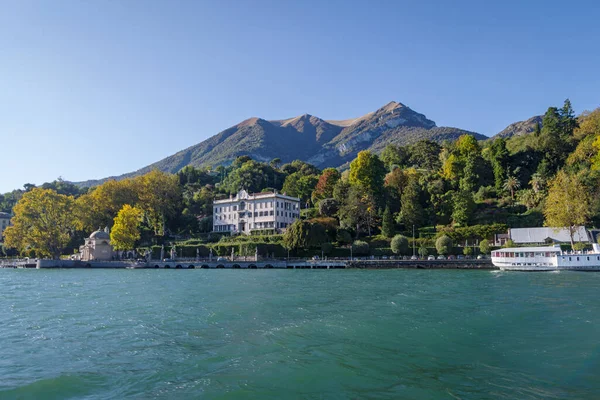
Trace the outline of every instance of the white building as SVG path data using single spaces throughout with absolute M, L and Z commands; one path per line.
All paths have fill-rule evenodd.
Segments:
M 10 225 L 10 221 L 11 217 L 10 214 L 4 212 L 0 212 L 0 242 L 2 242 L 3 238 L 3 233 L 6 228 Z
M 89 238 L 86 239 L 84 245 L 80 246 L 79 253 L 80 251 L 79 257 L 82 261 L 103 260 L 111 260 L 114 254 L 112 247 L 110 244 L 110 236 L 107 227 L 103 230 L 99 230 L 92 233 Z
M 300 217 L 300 199 L 275 192 L 248 194 L 245 190 L 241 190 L 235 197 L 231 195 L 229 199 L 215 200 L 213 204 L 213 231 L 219 232 L 243 233 L 248 234 L 252 231 L 257 230 L 273 229 L 279 231 L 285 229 Z

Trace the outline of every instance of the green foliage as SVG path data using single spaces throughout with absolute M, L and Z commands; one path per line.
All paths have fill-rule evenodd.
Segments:
M 269 187 L 277 189 L 281 189 L 285 178 L 285 174 L 266 163 L 258 162 L 253 160 L 248 157 L 238 157 L 232 165 L 226 177 L 220 185 L 220 189 L 229 194 L 234 194 L 243 189 L 251 193 L 260 192 L 262 188 Z
M 401 197 L 401 210 L 399 216 L 400 221 L 404 224 L 406 228 L 412 227 L 413 225 L 418 227 L 422 225 L 424 221 L 424 211 L 420 201 L 421 189 L 415 178 L 410 179 Z
M 389 238 L 393 236 L 395 232 L 394 223 L 393 217 L 391 212 L 389 206 L 385 209 L 382 220 L 382 227 L 381 232 L 384 236 Z
M 368 243 L 363 241 L 357 240 L 353 242 L 352 247 L 352 251 L 354 256 L 367 255 L 369 254 L 369 250 L 370 248 Z
M 385 173 L 385 168 L 383 163 L 378 156 L 368 151 L 362 151 L 358 153 L 357 158 L 350 163 L 349 183 L 377 199 L 382 192 Z
M 469 256 L 473 254 L 473 248 L 467 246 L 463 248 L 463 254 L 467 256 Z
M 341 245 L 346 245 L 351 243 L 352 242 L 352 238 L 351 233 L 344 229 L 339 229 L 337 232 L 336 237 L 336 241 Z
M 569 175 L 562 171 L 559 172 L 551 183 L 545 205 L 544 211 L 546 226 L 563 227 L 569 229 L 572 247 L 574 244 L 573 236 L 577 229 L 577 226 L 584 225 L 590 220 L 592 210 L 589 195 L 590 191 L 584 184 L 582 175 Z
M 311 223 L 307 221 L 300 220 L 296 220 L 292 225 L 288 227 L 283 237 L 283 245 L 288 249 L 293 250 L 308 249 L 312 247 L 318 247 L 323 243 L 329 240 L 325 227 L 319 223 Z
M 317 175 L 303 175 L 302 172 L 298 171 L 287 176 L 283 185 L 282 191 L 289 196 L 298 197 L 305 203 L 311 199 L 311 195 L 318 181 Z
M 490 244 L 489 240 L 485 239 L 479 243 L 479 249 L 482 254 L 489 254 L 491 250 Z
M 323 242 L 321 246 L 321 251 L 322 249 L 323 254 L 328 255 L 332 252 L 333 248 L 333 247 L 332 243 L 327 242 Z
M 338 201 L 332 198 L 327 198 L 319 201 L 318 205 L 319 213 L 320 215 L 325 216 L 332 217 L 336 215 L 338 211 L 339 207 L 339 205 Z
M 409 244 L 408 240 L 405 236 L 401 235 L 395 235 L 392 240 L 391 243 L 391 248 L 394 254 L 407 255 L 409 252 Z
M 515 243 L 510 239 L 508 240 L 507 240 L 503 247 L 506 248 L 511 248 L 516 247 Z
M 443 235 L 438 238 L 435 243 L 436 251 L 437 249 L 438 254 L 445 255 L 451 254 L 450 253 L 452 249 L 452 240 L 449 236 L 445 235 Z
M 441 166 L 439 156 L 441 148 L 439 144 L 430 140 L 421 140 L 410 146 L 409 147 L 410 158 L 409 159 L 409 164 L 418 168 L 430 170 L 438 170 Z
M 418 252 L 419 256 L 423 258 L 428 256 L 428 252 L 429 254 L 427 247 L 423 246 L 421 246 L 420 248 L 419 246 Z
M 389 144 L 385 148 L 381 154 L 381 158 L 387 170 L 391 170 L 392 166 L 403 166 L 407 163 L 409 158 L 409 154 L 408 149 L 402 146 L 398 146 L 393 144 Z

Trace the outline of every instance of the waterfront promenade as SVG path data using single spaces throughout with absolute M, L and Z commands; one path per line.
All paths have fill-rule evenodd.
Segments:
M 57 268 L 122 269 L 395 269 L 399 268 L 410 269 L 496 269 L 489 260 L 394 260 L 359 259 L 317 260 L 296 259 L 286 260 L 269 259 L 256 261 L 245 261 L 180 259 L 161 261 L 98 261 L 54 260 L 25 260 L 6 260 L 0 261 L 0 267 L 7 268 L 35 268 L 40 269 Z

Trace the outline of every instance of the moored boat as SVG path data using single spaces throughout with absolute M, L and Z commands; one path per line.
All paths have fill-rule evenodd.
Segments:
M 524 271 L 552 271 L 565 270 L 588 271 L 600 271 L 600 244 L 593 244 L 593 251 L 579 251 L 563 252 L 559 246 L 506 248 L 493 251 L 491 255 L 492 263 L 501 270 Z

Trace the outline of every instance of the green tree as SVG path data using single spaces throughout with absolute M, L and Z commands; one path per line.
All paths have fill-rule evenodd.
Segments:
M 473 249 L 471 247 L 467 246 L 466 245 L 463 249 L 463 253 L 465 256 L 469 256 L 473 254 Z
M 23 254 L 27 251 L 31 251 L 38 257 L 51 257 L 57 260 L 67 246 L 76 227 L 76 218 L 74 213 L 75 201 L 73 197 L 59 194 L 52 190 L 48 189 L 35 188 L 25 193 L 13 209 L 14 215 L 12 219 L 12 225 L 4 230 L 5 246 L 16 249 Z
M 362 191 L 360 187 L 351 187 L 348 193 L 348 197 L 340 207 L 338 211 L 338 215 L 340 222 L 341 228 L 356 228 L 357 237 L 360 232 L 366 232 L 370 237 L 372 229 L 378 225 L 377 206 L 373 197 L 370 193 Z
M 442 235 L 436 240 L 435 244 L 437 252 L 442 255 L 446 255 L 450 254 L 453 245 L 450 237 L 446 235 Z
M 310 243 L 311 223 L 301 220 L 297 220 L 289 226 L 283 236 L 283 243 L 284 247 L 290 250 L 306 249 L 309 247 Z
M 409 149 L 410 156 L 409 160 L 409 164 L 419 168 L 430 170 L 438 170 L 441 166 L 439 155 L 441 150 L 440 144 L 429 140 L 421 140 L 410 146 Z
M 385 174 L 385 170 L 383 162 L 374 154 L 369 151 L 360 151 L 357 156 L 350 164 L 349 183 L 354 186 L 359 187 L 366 192 L 378 199 L 382 192 Z
M 128 250 L 133 249 L 136 241 L 140 239 L 140 226 L 143 214 L 141 209 L 128 205 L 124 205 L 115 218 L 114 221 L 113 227 L 110 233 L 111 245 L 117 250 Z
M 139 207 L 144 211 L 149 224 L 156 236 L 163 236 L 165 232 L 167 220 L 175 215 L 181 203 L 181 194 L 177 176 L 165 173 L 157 170 L 154 170 L 149 173 L 137 178 L 139 183 Z
M 472 192 L 465 190 L 460 190 L 462 191 L 455 192 L 453 196 L 453 204 L 452 219 L 454 223 L 463 226 L 468 225 L 472 218 L 473 213 L 475 208 L 475 205 Z
M 344 229 L 338 229 L 336 236 L 336 240 L 339 244 L 344 245 L 350 244 L 352 242 L 352 238 L 351 233 Z
M 408 159 L 408 153 L 405 147 L 388 144 L 385 148 L 381 154 L 381 158 L 387 170 L 391 170 L 392 166 L 401 166 L 405 165 Z
M 311 195 L 318 181 L 317 175 L 303 175 L 302 172 L 294 172 L 286 177 L 283 187 L 282 191 L 290 196 L 299 197 L 303 202 L 307 202 L 311 199 Z
M 591 207 L 589 194 L 589 190 L 584 184 L 581 175 L 569 175 L 560 170 L 551 183 L 545 205 L 544 212 L 546 226 L 564 228 L 569 230 L 572 248 L 574 245 L 574 235 L 578 227 L 586 224 L 591 216 Z
M 428 256 L 428 251 L 427 247 L 423 246 L 422 246 L 418 249 L 418 253 L 420 257 L 424 258 Z
M 331 217 L 335 216 L 338 211 L 339 207 L 339 205 L 338 201 L 332 198 L 327 198 L 322 200 L 318 202 L 319 213 L 320 215 L 325 216 Z
M 411 179 L 409 183 L 406 187 L 401 197 L 401 211 L 399 215 L 400 221 L 404 223 L 406 227 L 417 226 L 421 226 L 424 219 L 424 211 L 420 201 L 420 187 L 416 179 Z
M 482 254 L 486 254 L 486 255 L 490 253 L 491 249 L 489 240 L 485 239 L 483 239 L 479 244 L 479 249 Z
M 409 244 L 408 240 L 405 236 L 401 235 L 395 235 L 392 240 L 391 243 L 391 248 L 393 253 L 396 254 L 407 255 L 409 252 Z
M 508 176 L 508 177 L 504 183 L 503 188 L 504 190 L 508 191 L 511 195 L 511 199 L 514 200 L 514 197 L 515 191 L 519 189 L 521 185 L 519 180 L 514 176 Z
M 381 231 L 382 235 L 389 238 L 393 236 L 395 232 L 394 223 L 393 217 L 391 212 L 389 206 L 385 209 L 383 216 L 382 223 L 382 227 Z

